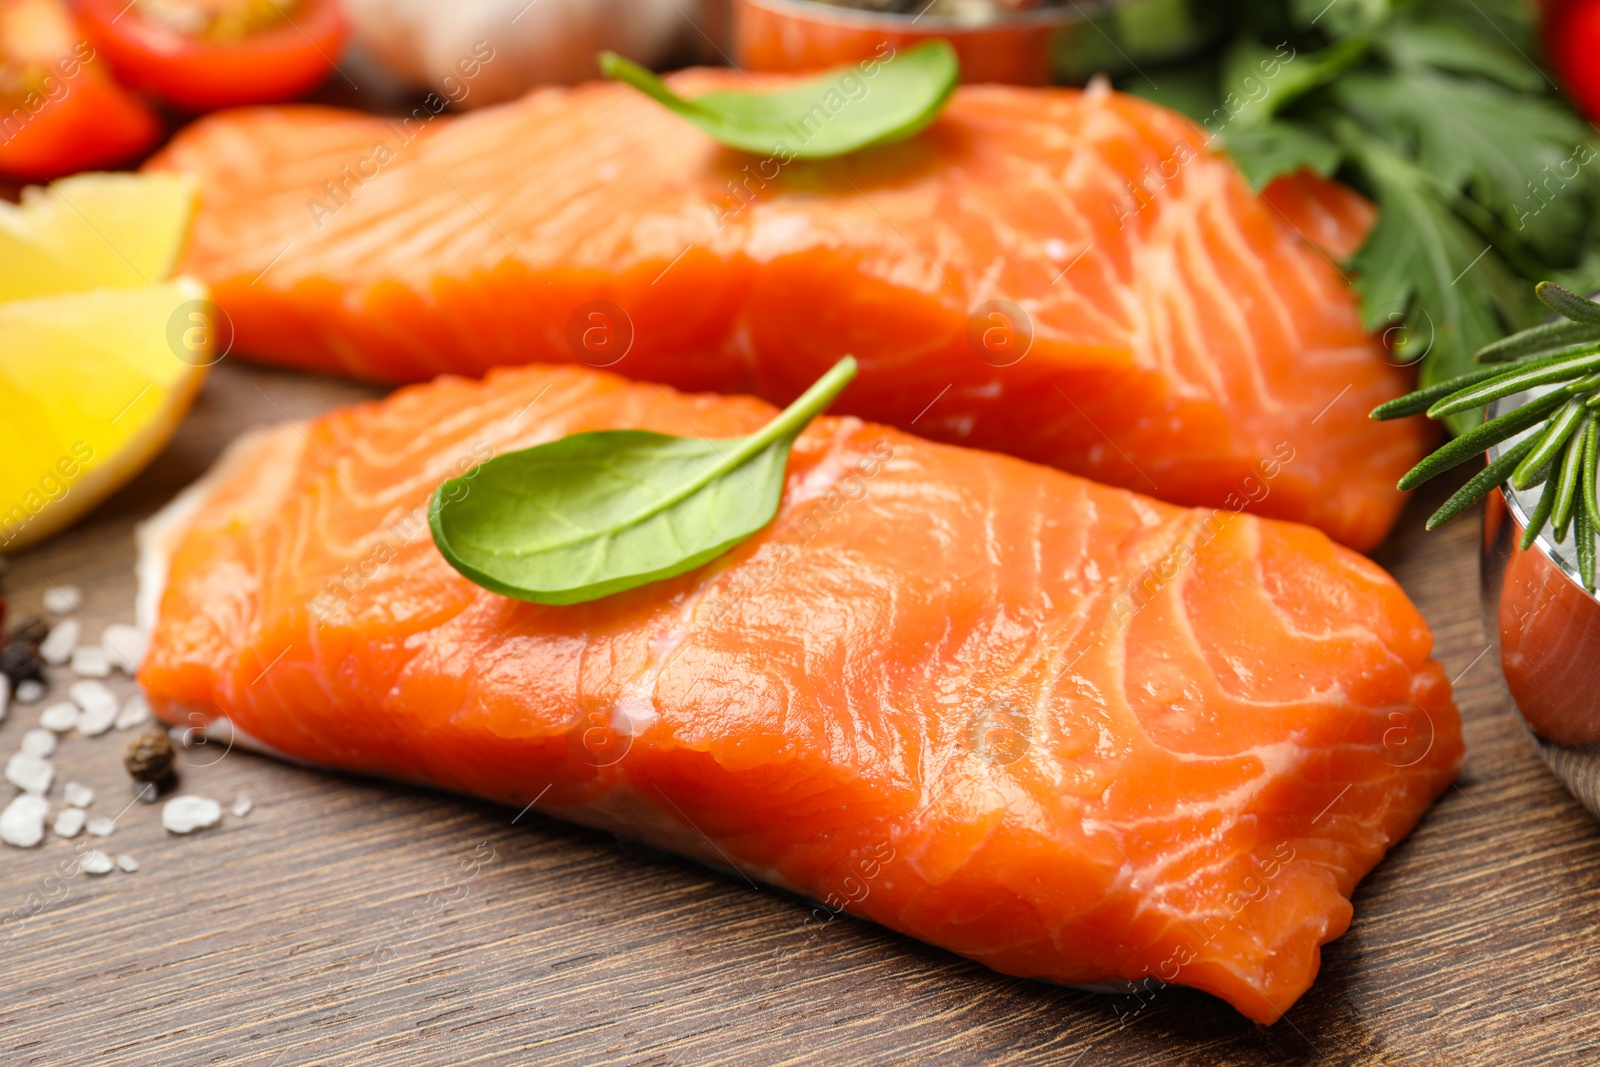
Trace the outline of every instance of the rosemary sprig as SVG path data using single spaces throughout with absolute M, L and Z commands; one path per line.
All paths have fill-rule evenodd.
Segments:
M 1480 471 L 1431 516 L 1426 527 L 1432 531 L 1457 516 L 1495 487 L 1508 482 L 1519 491 L 1544 485 L 1520 543 L 1525 551 L 1547 527 L 1556 543 L 1564 543 L 1569 530 L 1575 534 L 1577 563 L 1581 579 L 1591 592 L 1597 587 L 1595 538 L 1600 522 L 1600 305 L 1547 280 L 1534 289 L 1539 300 L 1563 319 L 1529 329 L 1484 347 L 1474 357 L 1483 366 L 1381 405 L 1370 414 L 1374 419 L 1392 419 L 1423 413 L 1435 420 L 1470 411 L 1537 387 L 1554 387 L 1457 437 L 1418 463 L 1399 482 L 1400 489 L 1412 488 L 1525 431 L 1540 427 Z

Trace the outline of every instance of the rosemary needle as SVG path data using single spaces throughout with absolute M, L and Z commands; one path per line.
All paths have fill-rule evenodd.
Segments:
M 1573 437 L 1568 443 L 1563 458 L 1561 476 L 1558 483 L 1557 494 L 1552 514 L 1552 521 L 1555 527 L 1557 543 L 1563 542 L 1573 516 L 1574 506 L 1578 500 L 1578 483 L 1583 466 L 1584 442 L 1587 434 Z
M 1562 316 L 1561 320 L 1528 329 L 1482 348 L 1475 357 L 1483 366 L 1381 405 L 1372 412 L 1373 419 L 1399 418 L 1424 412 L 1429 418 L 1446 418 L 1535 390 L 1542 390 L 1437 449 L 1400 478 L 1399 488 L 1410 489 L 1526 431 L 1532 431 L 1471 478 L 1426 523 L 1432 530 L 1462 513 L 1485 494 L 1506 482 L 1521 492 L 1544 484 L 1519 544 L 1526 550 L 1546 529 L 1561 544 L 1569 531 L 1576 531 L 1578 567 L 1586 586 L 1593 590 L 1596 566 L 1595 534 L 1600 530 L 1600 333 L 1600 304 L 1547 281 L 1535 289 L 1538 299 Z

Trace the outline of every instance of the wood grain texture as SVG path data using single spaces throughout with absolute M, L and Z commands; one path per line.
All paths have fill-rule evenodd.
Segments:
M 101 847 L 137 856 L 140 872 L 46 880 L 78 843 L 51 839 L 35 851 L 0 848 L 0 966 L 0 1064 L 585 1064 L 649 1065 L 985 1063 L 1015 1065 L 1581 1063 L 1600 1052 L 1600 832 L 1547 771 L 1508 705 L 1481 629 L 1476 598 L 1477 525 L 1470 518 L 1430 536 L 1420 526 L 1437 493 L 1415 502 L 1400 532 L 1380 554 L 1430 619 L 1465 718 L 1468 755 L 1459 783 L 1359 889 L 1351 932 L 1326 949 L 1321 978 L 1279 1025 L 1259 1028 L 1207 995 L 1164 988 L 1124 1027 L 1110 998 L 1006 978 L 944 952 L 843 917 L 807 941 L 799 901 L 597 833 L 469 800 L 306 770 L 215 747 L 185 753 L 184 788 L 227 802 L 242 791 L 254 801 L 253 813 L 185 839 L 164 832 L 155 808 L 134 804 Z M 6 580 L 13 612 L 35 610 L 49 582 L 81 584 L 89 623 L 132 621 L 132 526 L 195 478 L 238 431 L 375 394 L 361 386 L 228 363 L 218 367 L 177 439 L 151 470 L 73 530 L 13 562 Z M 119 762 L 128 733 L 65 740 L 55 760 L 60 778 L 85 781 L 100 793 L 90 814 L 115 815 L 132 794 Z M 14 708 L 0 728 L 0 753 L 13 752 L 43 705 Z

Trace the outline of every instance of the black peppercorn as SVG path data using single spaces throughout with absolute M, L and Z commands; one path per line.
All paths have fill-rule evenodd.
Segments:
M 170 740 L 164 731 L 153 730 L 136 739 L 129 748 L 124 761 L 128 774 L 137 781 L 156 784 L 160 788 L 169 782 L 173 774 L 174 753 Z

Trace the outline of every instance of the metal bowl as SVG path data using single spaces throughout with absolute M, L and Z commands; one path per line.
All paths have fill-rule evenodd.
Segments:
M 1543 758 L 1560 780 L 1596 817 L 1600 819 L 1600 599 L 1586 590 L 1577 576 L 1574 537 L 1559 546 L 1545 532 L 1524 552 L 1518 546 L 1539 492 L 1518 493 L 1507 484 L 1491 492 L 1486 502 L 1480 576 L 1485 630 L 1497 651 L 1508 692 Z M 1525 402 L 1532 394 L 1521 394 L 1490 406 L 1489 417 Z M 1518 442 L 1521 436 L 1489 450 L 1490 462 Z
M 738 63 L 748 70 L 779 72 L 804 71 L 882 57 L 888 45 L 897 51 L 935 37 L 947 39 L 960 57 L 963 81 L 1045 85 L 1052 80 L 1054 54 L 1062 48 L 1060 37 L 1081 32 L 1087 21 L 1078 8 L 1058 5 L 976 22 L 847 8 L 804 0 L 733 0 L 735 49 Z

